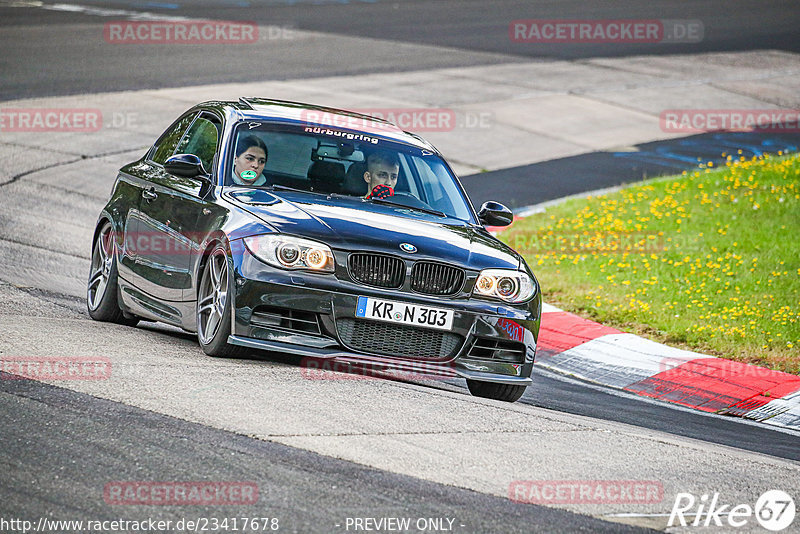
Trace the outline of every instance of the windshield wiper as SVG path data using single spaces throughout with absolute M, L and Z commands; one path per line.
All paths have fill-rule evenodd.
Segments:
M 274 190 L 283 191 L 301 192 L 306 193 L 317 195 L 322 195 L 330 197 L 343 198 L 361 198 L 360 196 L 348 195 L 338 193 L 330 192 L 313 191 L 305 189 L 300 189 L 287 186 L 279 184 L 272 184 L 274 185 L 262 186 L 260 188 L 270 191 Z
M 409 209 L 446 218 L 448 216 L 444 213 L 433 209 L 413 206 L 401 203 L 379 198 L 371 198 L 372 201 L 385 204 Z
M 294 188 L 288 186 L 277 184 L 263 186 L 264 189 L 269 190 L 293 191 L 296 192 L 306 192 L 313 193 L 313 192 L 305 190 Z
M 299 192 L 317 195 L 323 195 L 328 196 L 331 194 L 318 191 L 313 191 L 305 189 L 294 188 L 292 187 L 279 184 L 272 184 L 274 185 L 262 186 L 263 189 L 270 191 L 276 190 L 280 191 L 284 191 Z

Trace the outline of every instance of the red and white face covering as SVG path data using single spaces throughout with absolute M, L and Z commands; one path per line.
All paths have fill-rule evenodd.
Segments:
M 382 184 L 378 184 L 380 185 L 375 186 L 371 192 L 367 195 L 367 199 L 373 198 L 384 199 L 394 195 L 394 190 L 392 187 Z

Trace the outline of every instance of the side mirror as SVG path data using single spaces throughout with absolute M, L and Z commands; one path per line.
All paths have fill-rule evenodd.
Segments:
M 502 204 L 494 201 L 486 201 L 481 207 L 478 213 L 479 219 L 482 224 L 489 226 L 497 226 L 501 227 L 510 225 L 513 221 L 513 214 L 511 210 Z
M 164 165 L 165 170 L 170 174 L 182 177 L 193 178 L 197 178 L 205 182 L 210 182 L 210 177 L 208 173 L 205 169 L 200 158 L 193 154 L 176 154 L 167 159 Z

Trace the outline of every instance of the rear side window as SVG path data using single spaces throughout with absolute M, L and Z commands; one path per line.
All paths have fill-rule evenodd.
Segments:
M 178 143 L 196 115 L 197 114 L 189 114 L 176 122 L 165 132 L 159 140 L 151 159 L 156 163 L 163 165 L 168 158 L 173 154 Z
M 217 149 L 218 139 L 218 128 L 213 122 L 204 116 L 197 118 L 186 134 L 181 140 L 177 148 L 176 153 L 181 154 L 193 154 L 199 157 L 207 171 L 211 171 L 213 159 Z

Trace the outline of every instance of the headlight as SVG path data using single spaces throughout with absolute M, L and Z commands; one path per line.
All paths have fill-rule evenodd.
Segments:
M 244 238 L 244 241 L 249 251 L 260 260 L 270 265 L 284 269 L 305 270 L 320 272 L 333 272 L 335 264 L 332 252 L 327 245 L 307 239 L 279 234 L 269 234 Z
M 481 272 L 476 281 L 473 291 L 474 296 L 482 297 L 497 298 L 510 303 L 521 303 L 533 297 L 536 292 L 536 284 L 529 275 L 521 271 L 498 269 L 486 269 Z

